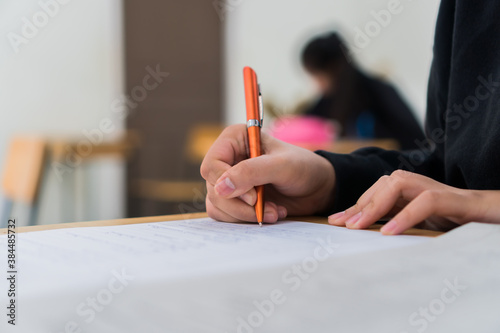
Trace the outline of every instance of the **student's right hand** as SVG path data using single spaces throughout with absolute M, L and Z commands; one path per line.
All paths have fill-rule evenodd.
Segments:
M 283 219 L 288 215 L 310 215 L 324 211 L 332 203 L 335 184 L 335 174 L 333 166 L 324 158 L 308 150 L 279 141 L 263 132 L 261 141 L 264 154 L 256 158 L 248 159 L 247 129 L 244 124 L 227 127 L 210 149 L 201 166 L 201 175 L 206 181 L 207 189 L 206 206 L 209 216 L 217 220 L 231 222 L 244 221 L 257 222 L 254 206 L 256 199 L 255 186 L 266 185 L 265 192 L 265 199 L 264 222 L 273 223 L 279 219 Z

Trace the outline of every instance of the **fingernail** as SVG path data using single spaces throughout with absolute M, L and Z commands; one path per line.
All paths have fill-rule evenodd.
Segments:
M 287 215 L 287 211 L 285 207 L 279 207 L 278 209 L 278 213 L 279 219 L 285 219 Z
M 395 229 L 396 230 L 398 223 L 394 220 L 392 220 L 388 222 L 381 228 L 381 232 L 384 234 L 389 235 L 394 234 Z
M 225 178 L 224 180 L 220 182 L 214 187 L 217 193 L 222 196 L 227 196 L 234 192 L 235 188 L 234 184 L 233 184 L 229 178 Z
M 248 193 L 245 193 L 241 195 L 240 198 L 242 200 L 246 203 L 251 206 L 255 205 L 254 204 L 253 196 L 252 195 Z
M 362 213 L 361 211 L 346 221 L 346 226 L 350 227 L 354 225 L 357 221 L 358 222 L 361 217 Z
M 334 222 L 345 215 L 345 211 L 341 211 L 343 212 L 339 212 L 328 217 L 328 219 L 329 223 L 333 223 Z

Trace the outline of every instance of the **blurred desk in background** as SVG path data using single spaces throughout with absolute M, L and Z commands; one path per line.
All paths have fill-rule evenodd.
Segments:
M 88 210 L 86 206 L 86 198 L 90 195 L 97 195 L 97 193 L 89 193 L 87 176 L 85 172 L 85 167 L 90 160 L 103 157 L 110 157 L 125 161 L 139 145 L 138 136 L 132 132 L 128 132 L 113 141 L 101 139 L 92 141 L 88 138 L 69 137 L 65 138 L 58 138 L 30 135 L 16 135 L 11 139 L 8 152 L 5 161 L 2 183 L 2 190 L 5 200 L 2 210 L 3 219 L 20 214 L 19 207 L 23 210 L 26 216 L 23 220 L 32 225 L 38 223 L 38 203 L 45 198 L 40 198 L 41 190 L 49 177 L 49 171 L 53 172 L 59 182 L 57 186 L 62 198 L 59 209 L 61 213 L 66 207 L 74 207 L 71 211 L 72 217 L 64 215 L 59 220 L 70 220 L 76 221 L 86 219 Z M 64 180 L 69 181 L 72 188 L 68 191 L 62 188 Z M 51 217 L 51 221 L 59 219 Z
M 398 150 L 400 147 L 397 141 L 390 139 L 364 140 L 343 139 L 339 139 L 328 148 L 323 150 L 331 151 L 335 153 L 344 154 L 348 154 L 354 151 L 362 148 L 371 147 L 375 147 L 384 149 L 389 150 Z M 317 150 L 316 148 L 311 150 Z
M 130 195 L 140 198 L 168 202 L 191 202 L 194 198 L 198 197 L 199 200 L 204 201 L 205 195 L 205 183 L 201 181 L 173 181 L 163 180 L 141 179 L 131 181 Z
M 94 143 L 87 139 L 79 138 L 62 138 L 48 139 L 49 158 L 53 161 L 64 162 L 68 160 L 86 160 L 104 156 L 122 158 L 127 159 L 139 145 L 139 136 L 134 132 L 128 132 L 117 140 L 109 141 L 102 140 L 102 142 Z
M 190 160 L 197 163 L 201 163 L 206 154 L 219 135 L 223 132 L 224 127 L 219 125 L 202 124 L 193 127 L 188 135 L 188 143 L 187 152 Z M 346 154 L 350 153 L 358 149 L 368 147 L 376 147 L 388 150 L 396 150 L 400 148 L 398 142 L 392 139 L 363 140 L 351 139 L 340 139 L 330 145 L 326 146 L 313 146 L 303 147 L 312 150 L 327 150 L 335 153 Z

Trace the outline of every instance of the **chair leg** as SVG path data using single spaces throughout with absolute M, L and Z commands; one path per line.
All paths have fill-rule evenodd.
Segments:
M 0 217 L 1 217 L 0 224 L 0 228 L 6 228 L 8 224 L 8 220 L 12 217 L 11 216 L 13 205 L 13 201 L 9 199 L 4 198 L 3 200 Z
M 33 226 L 37 224 L 38 218 L 38 202 L 35 202 L 28 210 L 28 214 L 27 218 L 28 224 L 29 226 Z
M 39 184 L 37 192 L 31 205 L 28 209 L 27 219 L 29 227 L 38 224 L 38 216 L 41 196 L 40 195 L 45 187 L 47 181 L 49 169 L 49 160 L 45 157 L 43 162 L 40 167 L 39 176 L 40 174 Z

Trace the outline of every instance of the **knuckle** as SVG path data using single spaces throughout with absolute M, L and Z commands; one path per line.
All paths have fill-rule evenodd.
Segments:
M 391 173 L 391 177 L 396 178 L 403 179 L 407 178 L 412 175 L 412 173 L 408 171 L 399 169 L 397 170 L 396 170 Z
M 354 207 L 359 210 L 364 209 L 365 209 L 373 199 L 373 197 L 367 199 L 362 196 L 356 201 Z
M 374 219 L 378 220 L 382 211 L 382 208 L 379 202 L 378 198 L 372 198 L 367 204 L 364 208 L 363 211 L 363 215 L 369 219 Z
M 235 125 L 230 125 L 232 126 L 228 126 L 224 128 L 221 134 L 221 136 L 228 136 L 235 131 Z
M 442 191 L 436 190 L 426 190 L 421 193 L 421 200 L 423 200 L 426 204 L 431 205 L 434 207 L 439 201 L 442 195 Z
M 210 218 L 215 218 L 216 214 L 216 210 L 207 195 L 206 202 L 206 207 L 207 213 Z
M 224 221 L 228 220 L 228 219 L 221 210 L 218 209 L 207 197 L 206 204 L 207 215 L 211 218 L 218 221 Z
M 399 188 L 403 181 L 399 176 L 395 176 L 391 175 L 387 180 L 386 185 L 387 186 L 392 190 L 396 190 Z
M 212 191 L 210 191 L 207 193 L 206 200 L 208 201 L 213 205 L 217 202 L 217 198 L 216 194 Z
M 377 183 L 382 184 L 380 185 L 386 184 L 391 180 L 390 176 L 386 175 L 381 176 L 378 180 Z
M 208 207 L 207 205 L 207 214 L 210 218 L 215 219 L 216 219 L 216 215 L 215 211 L 212 207 Z
M 384 175 L 380 177 L 381 182 L 382 181 L 386 181 L 390 179 L 390 176 L 388 175 Z
M 364 211 L 369 212 L 367 213 L 374 211 L 377 206 L 376 202 L 377 200 L 377 198 L 376 197 L 372 197 L 366 204 L 364 208 Z
M 207 162 L 204 160 L 201 165 L 200 168 L 200 173 L 203 179 L 208 180 L 210 172 L 210 168 Z
M 244 131 L 245 125 L 243 124 L 237 124 L 235 125 L 231 125 L 227 127 L 222 131 L 221 136 L 224 137 L 234 137 L 234 135 L 242 132 L 243 129 Z
M 228 171 L 228 173 L 232 179 L 232 180 L 239 179 L 242 177 L 246 177 L 251 174 L 251 169 L 248 165 L 246 161 L 242 161 Z

